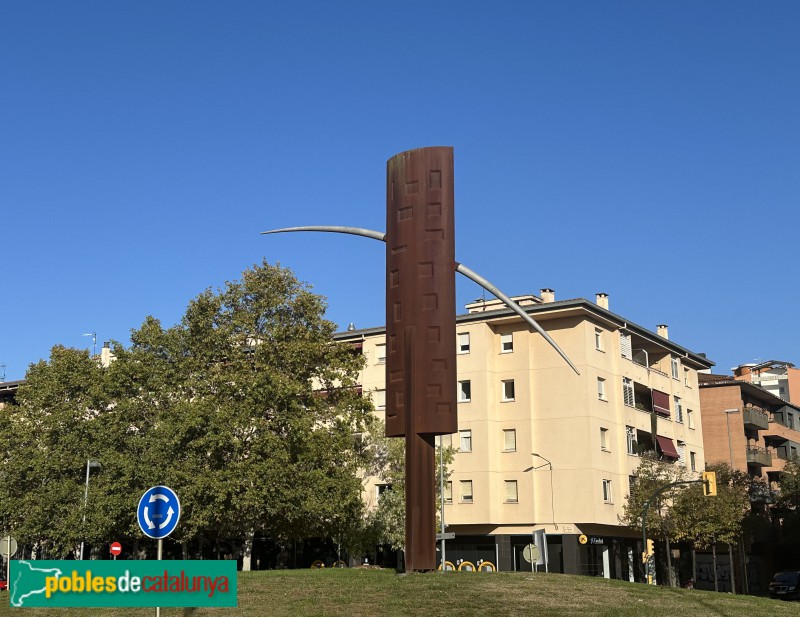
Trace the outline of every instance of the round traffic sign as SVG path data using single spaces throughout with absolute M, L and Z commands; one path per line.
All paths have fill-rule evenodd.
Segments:
M 118 542 L 113 542 L 110 546 L 110 553 L 115 556 L 117 556 L 121 554 L 122 550 L 122 545 Z
M 167 486 L 156 486 L 147 490 L 140 499 L 137 509 L 137 521 L 144 534 L 153 539 L 161 539 L 170 535 L 177 525 L 180 515 L 180 502 L 175 492 Z
M 17 550 L 17 543 L 14 538 L 9 536 L 4 536 L 0 542 L 0 554 L 8 558 L 9 558 L 15 554 Z
M 535 562 L 539 562 L 541 559 L 541 552 L 539 548 L 534 544 L 529 544 L 524 548 L 523 553 L 523 557 L 527 563 Z

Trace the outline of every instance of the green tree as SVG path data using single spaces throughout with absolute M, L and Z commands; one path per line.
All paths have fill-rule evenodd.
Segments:
M 284 269 L 264 263 L 253 267 L 215 293 L 207 290 L 191 301 L 181 323 L 166 329 L 151 316 L 131 334 L 131 346 L 112 345 L 116 360 L 105 369 L 83 352 L 54 348 L 50 361 L 32 367 L 8 425 L 0 432 L 4 479 L 15 491 L 0 500 L 0 523 L 18 533 L 24 542 L 46 541 L 63 552 L 82 538 L 97 542 L 138 536 L 134 515 L 137 498 L 149 485 L 170 484 L 180 495 L 184 511 L 174 537 L 185 544 L 200 539 L 213 542 L 221 538 L 252 538 L 257 530 L 279 540 L 335 535 L 362 518 L 360 470 L 363 453 L 353 446 L 352 435 L 363 431 L 371 406 L 354 387 L 363 360 L 346 345 L 333 342 L 334 325 L 324 319 L 325 302 Z M 79 524 L 86 458 L 99 460 L 104 467 L 91 480 L 87 527 Z
M 381 421 L 374 421 L 367 437 L 367 451 L 369 459 L 366 469 L 366 475 L 374 477 L 391 488 L 382 494 L 375 507 L 368 512 L 364 520 L 361 549 L 380 544 L 389 544 L 394 550 L 403 550 L 405 542 L 405 439 L 385 437 L 385 424 Z M 435 476 L 436 498 L 438 504 L 441 497 L 440 462 L 444 467 L 444 482 L 450 477 L 449 466 L 452 462 L 456 450 L 449 446 L 439 449 L 439 437 L 436 441 Z M 439 523 L 439 509 L 437 505 L 437 530 Z
M 13 532 L 24 543 L 38 543 L 48 554 L 58 557 L 68 555 L 82 540 L 94 535 L 108 532 L 108 520 L 93 517 L 96 477 L 92 479 L 91 507 L 84 511 L 84 484 L 87 459 L 93 458 L 93 446 L 101 427 L 100 411 L 107 407 L 103 372 L 85 351 L 56 346 L 52 349 L 49 362 L 42 361 L 30 367 L 25 381 L 18 393 L 18 404 L 4 409 L 5 420 L 0 427 L 0 460 L 2 464 L 1 479 L 4 489 L 0 494 L 0 526 Z M 83 524 L 84 512 L 90 524 Z
M 704 496 L 702 483 L 690 485 L 675 498 L 672 507 L 672 516 L 675 524 L 674 532 L 677 539 L 690 541 L 696 548 L 707 549 L 715 543 L 734 544 L 741 536 L 743 528 L 742 524 L 750 510 L 749 494 L 752 480 L 745 472 L 733 470 L 726 464 L 707 465 L 707 471 L 715 471 L 717 479 L 717 496 Z
M 620 521 L 624 524 L 642 530 L 642 517 L 645 503 L 658 491 L 672 483 L 686 479 L 686 471 L 683 467 L 660 461 L 650 453 L 644 453 L 635 473 L 630 492 L 626 501 Z M 671 536 L 673 525 L 670 506 L 675 496 L 681 492 L 682 486 L 677 486 L 662 492 L 652 501 L 648 511 L 647 528 L 648 536 L 665 539 Z

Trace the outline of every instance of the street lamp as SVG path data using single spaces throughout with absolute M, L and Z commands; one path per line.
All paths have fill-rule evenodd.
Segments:
M 733 463 L 732 447 L 730 427 L 729 420 L 731 415 L 740 413 L 738 408 L 736 409 L 727 409 L 723 411 L 726 415 L 726 424 L 728 440 L 729 448 L 729 459 L 731 471 L 732 473 L 734 468 Z
M 85 534 L 85 530 L 86 514 L 88 502 L 88 491 L 90 471 L 93 467 L 99 469 L 102 468 L 101 462 L 87 459 L 85 486 L 84 500 L 83 515 L 82 520 L 84 529 L 82 529 L 82 533 Z M 84 542 L 82 539 L 80 547 L 80 560 L 83 560 L 84 548 Z
M 539 458 L 545 461 L 545 463 L 539 466 L 534 465 L 522 471 L 527 472 L 537 470 L 544 467 L 549 467 L 550 473 L 551 497 L 551 509 L 553 525 L 556 530 L 558 529 L 554 511 L 554 497 L 553 474 L 553 467 L 551 461 L 537 453 L 531 453 L 531 456 Z M 548 560 L 545 554 L 544 560 L 546 571 L 549 571 L 548 566 Z M 531 571 L 534 572 L 534 561 L 532 553 L 531 556 Z M 533 475 L 531 475 L 533 492 L 535 492 L 535 483 Z M 532 535 L 531 545 L 533 547 L 535 531 L 531 531 Z M 536 522 L 535 509 L 533 512 L 533 525 Z
M 557 526 L 554 510 L 554 497 L 553 474 L 553 469 L 552 462 L 538 453 L 531 453 L 532 456 L 536 457 L 545 461 L 544 465 L 535 466 L 531 469 L 536 470 L 546 466 L 550 467 L 549 468 L 550 474 L 551 496 L 551 511 L 553 523 L 555 530 L 558 530 L 558 524 Z
M 726 418 L 726 425 L 729 449 L 729 459 L 731 474 L 731 478 L 733 478 L 734 467 L 733 463 L 732 444 L 729 419 L 731 415 L 739 413 L 739 408 L 729 409 L 724 410 Z M 736 593 L 735 587 L 733 553 L 732 545 L 728 544 L 729 554 L 729 560 L 731 572 L 731 585 L 733 593 Z

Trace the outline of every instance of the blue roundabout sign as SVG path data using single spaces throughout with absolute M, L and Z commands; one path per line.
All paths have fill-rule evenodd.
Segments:
M 176 493 L 167 486 L 156 486 L 147 490 L 140 499 L 137 509 L 137 521 L 144 534 L 153 539 L 163 539 L 172 533 L 176 527 L 180 516 L 180 503 Z

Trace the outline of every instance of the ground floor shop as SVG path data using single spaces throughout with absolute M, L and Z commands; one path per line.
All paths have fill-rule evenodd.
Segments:
M 488 535 L 460 534 L 456 531 L 456 537 L 445 542 L 446 561 L 456 569 L 464 569 L 464 563 L 477 569 L 485 562 L 489 562 L 499 571 L 537 571 L 603 577 L 637 582 L 642 580 L 641 563 L 641 540 L 634 537 L 599 533 L 550 533 L 541 530 L 537 533 L 504 533 Z M 441 564 L 441 542 L 437 554 Z

